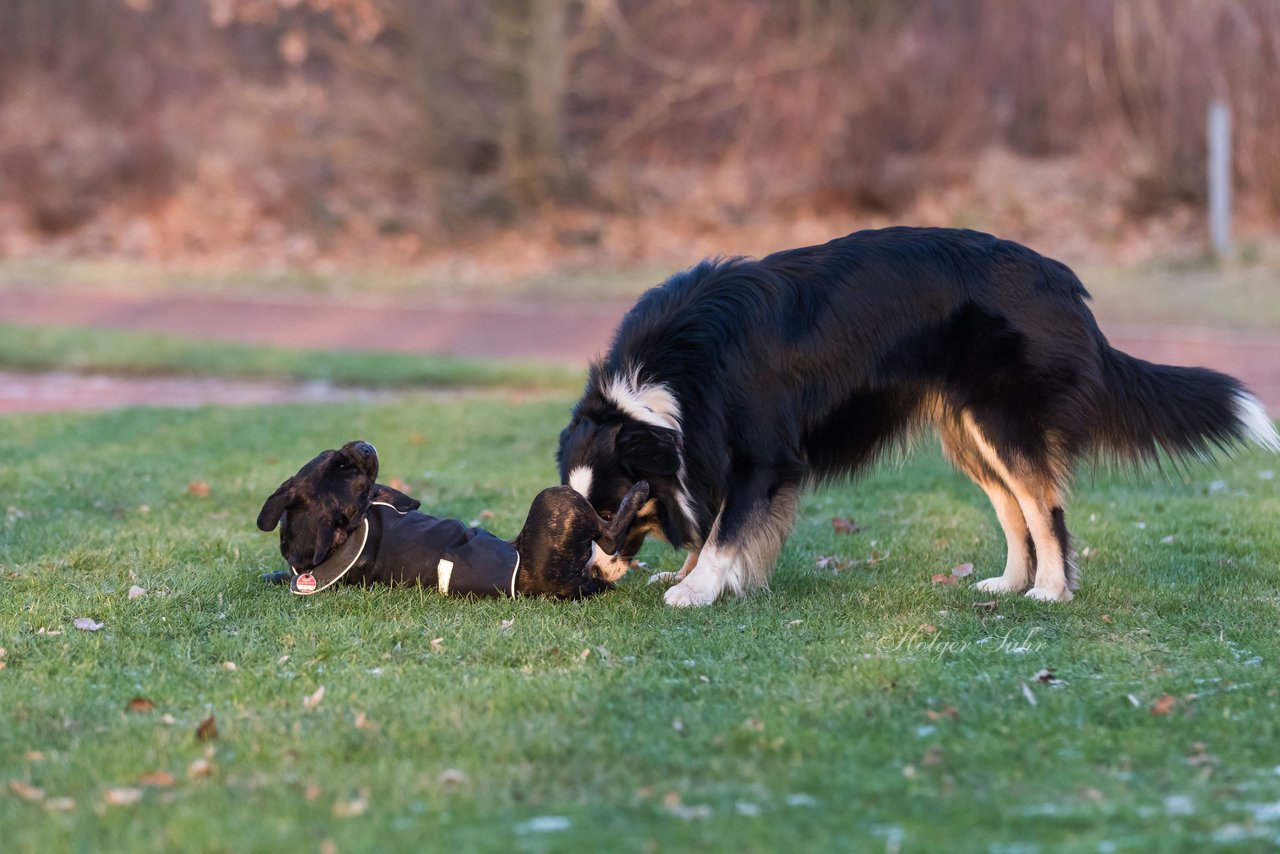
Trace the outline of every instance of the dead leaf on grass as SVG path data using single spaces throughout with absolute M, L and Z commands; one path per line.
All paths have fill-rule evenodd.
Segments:
M 973 607 L 979 610 L 991 612 L 998 610 L 998 600 L 987 600 L 989 601 L 978 602 L 973 604 Z
M 1156 716 L 1165 716 L 1173 709 L 1177 702 L 1176 698 L 1169 694 L 1165 694 L 1152 703 L 1149 710 L 1151 715 Z
M 204 481 L 195 481 L 188 484 L 187 491 L 190 495 L 201 498 L 208 497 L 211 491 L 210 485 Z
M 958 711 L 953 705 L 946 705 L 940 710 L 926 709 L 925 713 L 928 720 L 935 721 L 945 718 L 953 720 L 958 719 Z
M 585 648 L 577 655 L 578 659 L 582 661 L 586 661 L 589 657 L 591 653 L 590 648 Z
M 840 534 L 851 534 L 859 532 L 863 530 L 858 524 L 851 519 L 842 517 L 833 517 L 831 522 L 834 532 Z
M 303 703 L 304 709 L 309 710 L 315 709 L 323 699 L 325 692 L 325 688 L 322 684 L 309 696 L 303 699 Z
M 954 585 L 957 581 L 957 577 L 953 575 L 940 573 L 932 576 L 930 581 L 934 584 L 943 585 Z
M 211 751 L 202 756 L 197 758 L 190 763 L 187 770 L 187 775 L 189 779 L 199 779 L 211 777 L 214 773 L 215 767 L 212 760 L 212 753 Z
M 215 715 L 211 715 L 198 725 L 195 731 L 195 735 L 198 740 L 206 741 L 218 738 L 218 730 Z
M 951 571 L 952 576 L 959 578 L 966 577 L 972 574 L 974 567 L 973 563 L 967 562 L 958 565 L 952 568 Z
M 131 601 L 143 596 L 147 594 L 147 590 L 138 585 L 134 585 L 129 588 L 127 596 L 128 600 Z
M 1037 706 L 1038 704 L 1037 700 L 1034 694 L 1025 682 L 1020 680 L 1021 691 L 1024 697 L 1031 706 Z
M 131 712 L 138 713 L 148 713 L 156 709 L 156 704 L 148 698 L 140 696 L 135 696 L 126 703 L 126 709 Z
M 97 622 L 93 618 L 81 617 L 74 620 L 73 624 L 75 628 L 85 631 L 96 632 L 103 628 L 105 624 Z
M 442 771 L 438 776 L 438 783 L 443 786 L 448 787 L 453 787 L 466 784 L 469 780 L 468 775 L 460 769 L 450 768 Z
M 47 758 L 43 752 L 36 750 L 30 750 L 23 754 L 23 759 L 28 762 L 42 762 Z
M 166 771 L 154 771 L 140 776 L 137 781 L 138 785 L 146 787 L 168 787 L 174 785 L 176 781 L 173 775 Z
M 821 556 L 816 559 L 815 564 L 816 568 L 821 569 L 830 569 L 836 572 L 842 571 L 849 566 L 848 562 L 836 556 Z
M 363 814 L 366 810 L 368 806 L 368 792 L 362 792 L 359 796 L 349 801 L 338 801 L 333 804 L 333 814 L 335 818 L 346 818 L 357 817 Z
M 1054 685 L 1063 682 L 1055 676 L 1055 670 L 1052 668 L 1043 668 L 1032 677 L 1034 681 L 1044 684 Z
M 14 779 L 9 781 L 8 788 L 10 793 L 24 800 L 31 802 L 42 801 L 45 797 L 45 791 L 39 788 L 22 781 Z
M 443 648 L 444 642 L 444 637 L 433 638 L 430 642 L 430 646 L 432 650 L 437 651 Z
M 67 797 L 52 798 L 45 802 L 45 809 L 54 812 L 69 812 L 75 809 L 76 803 L 74 799 Z
M 104 797 L 105 803 L 108 805 L 118 806 L 129 805 L 136 803 L 141 800 L 143 793 L 141 789 L 134 787 L 114 787 L 107 790 Z
M 501 621 L 501 628 L 505 630 L 513 628 L 515 622 L 514 618 L 510 619 L 505 619 Z
M 356 711 L 354 719 L 354 726 L 359 729 L 375 731 L 379 728 L 377 724 L 369 720 L 363 711 Z

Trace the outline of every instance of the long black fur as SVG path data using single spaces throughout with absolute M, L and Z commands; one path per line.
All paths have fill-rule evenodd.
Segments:
M 563 483 L 580 466 L 592 471 L 589 499 L 601 511 L 614 507 L 631 482 L 647 478 L 653 491 L 648 526 L 637 524 L 636 533 L 661 533 L 670 543 L 694 550 L 705 544 L 719 515 L 718 544 L 744 541 L 774 499 L 812 483 L 853 474 L 927 423 L 960 440 L 951 458 L 978 482 L 997 475 L 971 445 L 966 457 L 964 424 L 973 423 L 1021 483 L 1042 485 L 1064 553 L 1069 552 L 1060 501 L 1076 459 L 1107 455 L 1138 461 L 1158 453 L 1192 454 L 1252 437 L 1238 410 L 1246 392 L 1238 380 L 1212 370 L 1154 365 L 1112 349 L 1086 305 L 1089 294 L 1070 268 L 1016 243 L 968 230 L 894 228 L 858 232 L 822 245 L 775 253 L 759 260 L 736 258 L 703 261 L 644 294 L 622 321 L 607 354 L 592 366 L 586 388 L 561 438 L 558 457 Z M 641 386 L 663 386 L 678 402 L 678 424 L 670 427 L 639 420 L 608 391 L 611 382 L 634 371 Z M 678 510 L 681 490 L 690 513 Z M 778 523 L 789 531 L 784 507 Z

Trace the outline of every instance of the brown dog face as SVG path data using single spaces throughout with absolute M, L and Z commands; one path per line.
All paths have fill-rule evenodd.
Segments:
M 297 474 L 285 481 L 265 502 L 256 522 L 262 531 L 272 531 L 281 523 L 280 549 L 283 557 L 295 571 L 302 572 L 321 564 L 332 549 L 343 544 L 366 516 L 372 499 L 386 501 L 403 510 L 416 509 L 420 503 L 396 491 L 375 483 L 378 471 L 377 450 L 367 442 L 353 441 L 336 450 L 326 450 L 302 467 Z

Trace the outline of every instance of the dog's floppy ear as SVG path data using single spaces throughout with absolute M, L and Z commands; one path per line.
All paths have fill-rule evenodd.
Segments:
M 274 530 L 278 524 L 293 496 L 293 487 L 295 483 L 295 478 L 290 478 L 282 483 L 272 495 L 265 502 L 257 518 L 257 525 L 260 530 L 268 532 Z
M 334 548 L 335 544 L 335 526 L 327 520 L 321 520 L 317 527 L 311 566 L 319 566 Z
M 649 497 L 650 487 L 646 481 L 638 481 L 625 495 L 616 514 L 607 524 L 602 521 L 602 533 L 596 542 L 606 554 L 616 554 L 626 538 L 639 510 Z
M 647 476 L 673 476 L 679 471 L 682 460 L 683 443 L 680 433 L 674 430 L 647 424 L 628 424 L 619 433 L 616 446 L 619 458 L 624 468 L 631 474 L 641 479 Z
M 390 504 L 399 512 L 404 513 L 418 509 L 422 505 L 419 501 L 389 486 L 375 483 L 370 494 L 370 502 L 376 502 Z

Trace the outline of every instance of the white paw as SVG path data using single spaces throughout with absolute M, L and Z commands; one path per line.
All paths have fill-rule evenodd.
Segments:
M 708 591 L 701 590 L 690 585 L 687 580 L 667 590 L 663 597 L 666 604 L 675 607 L 698 607 L 710 605 L 715 601 L 716 595 Z
M 1060 590 L 1050 588 L 1034 587 L 1025 594 L 1028 598 L 1040 601 L 1067 602 L 1073 600 L 1073 595 L 1069 589 L 1063 588 Z
M 976 583 L 975 588 L 985 592 L 997 594 L 1006 594 L 1019 592 L 1004 576 L 998 576 L 985 579 Z
M 681 580 L 677 572 L 664 572 L 651 573 L 648 579 L 648 584 L 662 584 L 669 585 Z

